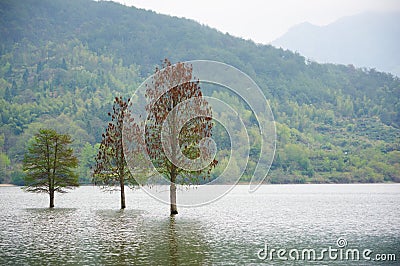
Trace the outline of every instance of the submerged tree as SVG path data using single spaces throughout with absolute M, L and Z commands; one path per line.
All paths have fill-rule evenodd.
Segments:
M 41 193 L 48 193 L 50 197 L 50 208 L 54 208 L 54 196 L 55 192 L 66 193 L 65 189 L 70 189 L 79 186 L 78 177 L 73 170 L 78 164 L 78 159 L 74 156 L 73 151 L 69 146 L 72 142 L 70 135 L 58 134 L 54 129 L 40 129 L 38 133 L 33 137 L 29 145 L 27 153 L 25 155 L 23 163 L 23 168 L 26 173 L 25 178 L 25 185 L 24 190 L 28 192 Z
M 170 207 L 171 215 L 177 214 L 176 197 L 176 184 L 183 184 L 187 185 L 196 184 L 210 176 L 210 170 L 218 163 L 215 159 L 210 157 L 212 153 L 202 141 L 211 137 L 213 124 L 211 108 L 203 97 L 198 81 L 192 82 L 192 66 L 184 63 L 171 64 L 166 58 L 162 70 L 156 69 L 153 81 L 146 89 L 146 95 L 149 104 L 145 107 L 148 114 L 146 122 L 145 140 L 148 154 L 157 171 L 170 181 Z
M 119 186 L 121 198 L 121 209 L 126 208 L 125 197 L 125 184 L 131 185 L 135 185 L 137 184 L 135 180 L 132 176 L 127 166 L 124 154 L 122 140 L 122 134 L 124 119 L 127 110 L 129 98 L 127 102 L 122 99 L 122 97 L 115 97 L 113 108 L 113 113 L 107 113 L 111 117 L 111 121 L 108 125 L 105 134 L 102 134 L 102 141 L 100 145 L 93 174 L 93 182 L 97 185 L 103 186 L 104 189 L 113 189 Z

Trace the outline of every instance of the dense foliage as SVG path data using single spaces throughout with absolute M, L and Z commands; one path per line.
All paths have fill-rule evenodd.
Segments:
M 233 37 L 189 20 L 166 16 L 109 2 L 94 2 L 86 0 L 5 0 L 0 3 L 0 181 L 19 183 L 22 177 L 21 164 L 27 141 L 39 128 L 51 126 L 59 132 L 70 134 L 75 141 L 73 146 L 81 164 L 78 169 L 81 182 L 89 182 L 90 167 L 93 163 L 96 153 L 95 145 L 101 142 L 101 134 L 107 125 L 107 112 L 111 107 L 115 95 L 129 96 L 163 58 L 168 57 L 173 62 L 194 59 L 218 60 L 235 66 L 251 76 L 259 85 L 269 100 L 277 122 L 278 136 L 277 151 L 271 174 L 271 182 L 363 182 L 400 181 L 400 78 L 370 69 L 357 69 L 351 66 L 327 64 L 322 65 L 307 60 L 299 54 Z M 214 171 L 219 172 L 225 163 L 221 162 Z M 235 101 L 234 97 L 226 95 L 226 101 Z
M 78 166 L 78 161 L 70 145 L 72 141 L 70 136 L 65 134 L 58 134 L 55 130 L 49 129 L 40 129 L 38 133 L 31 139 L 27 152 L 24 157 L 23 164 L 23 168 L 26 173 L 25 178 L 25 185 L 24 190 L 28 192 L 39 193 L 47 193 L 50 197 L 50 208 L 54 208 L 54 200 L 55 192 L 64 193 L 69 189 L 79 186 L 77 174 L 72 170 Z

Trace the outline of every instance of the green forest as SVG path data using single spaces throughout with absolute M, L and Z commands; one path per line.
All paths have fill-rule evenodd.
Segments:
M 172 62 L 199 59 L 220 61 L 238 68 L 254 79 L 266 96 L 274 114 L 277 130 L 277 149 L 267 183 L 305 183 L 400 182 L 400 78 L 368 68 L 356 68 L 350 65 L 319 64 L 305 58 L 299 54 L 237 38 L 190 20 L 163 15 L 110 2 L 83 0 L 2 0 L 0 4 L 0 183 L 23 184 L 22 162 L 29 140 L 41 128 L 51 128 L 73 137 L 72 146 L 79 161 L 77 172 L 81 184 L 91 183 L 90 176 L 102 135 L 107 125 L 114 98 L 119 95 L 127 99 L 148 75 L 152 74 L 165 57 Z M 218 175 L 224 165 L 224 158 L 211 175 Z M 229 102 L 237 100 L 231 95 L 213 91 L 220 94 Z M 251 171 L 246 171 L 241 181 L 246 182 L 251 176 Z M 253 143 L 250 152 L 257 153 L 260 144 Z

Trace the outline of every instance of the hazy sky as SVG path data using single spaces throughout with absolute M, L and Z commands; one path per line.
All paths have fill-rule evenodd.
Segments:
M 400 10 L 400 0 L 272 0 L 243 0 L 239 1 L 233 0 L 113 0 L 129 6 L 132 5 L 141 8 L 153 10 L 159 13 L 189 18 L 235 36 L 251 39 L 258 43 L 269 43 L 282 35 L 291 27 L 295 25 L 306 21 L 316 25 L 326 25 L 342 17 L 356 14 L 367 11 L 385 11 Z

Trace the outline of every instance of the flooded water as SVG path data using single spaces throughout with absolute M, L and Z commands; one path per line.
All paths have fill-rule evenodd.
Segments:
M 238 186 L 219 201 L 196 208 L 180 208 L 177 216 L 170 218 L 169 206 L 155 200 L 140 190 L 127 190 L 127 210 L 119 211 L 119 193 L 105 193 L 95 187 L 82 187 L 64 195 L 56 194 L 55 209 L 48 209 L 48 196 L 26 193 L 17 187 L 0 187 L 0 265 L 203 265 L 235 265 L 239 264 L 268 265 L 350 265 L 400 265 L 400 184 L 376 184 L 371 185 L 264 185 L 255 193 L 249 195 L 247 186 Z M 358 261 L 344 255 L 348 249 L 360 251 Z M 279 259 L 277 251 L 270 256 L 272 249 L 283 249 Z M 315 256 L 307 257 L 310 249 L 316 250 Z M 329 254 L 329 249 L 338 251 Z M 375 261 L 384 258 L 385 262 Z

